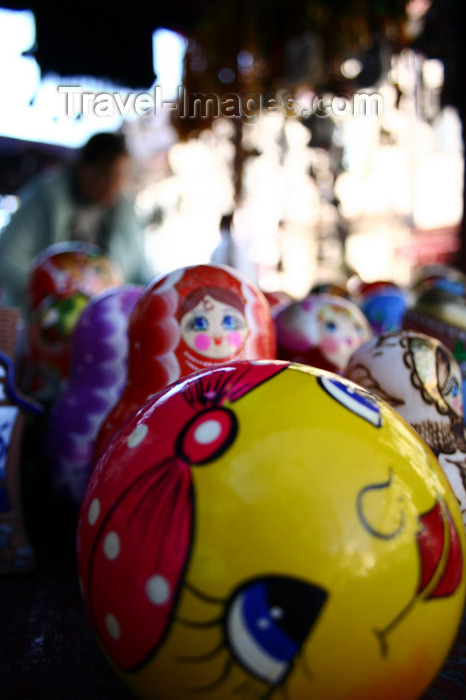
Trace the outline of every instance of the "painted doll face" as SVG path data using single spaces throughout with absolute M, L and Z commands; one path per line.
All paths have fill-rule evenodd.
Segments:
M 367 332 L 363 327 L 346 309 L 332 306 L 324 306 L 320 311 L 318 315 L 319 333 L 319 346 L 324 357 L 338 367 L 343 368 L 348 361 L 351 355 L 361 344 L 367 337 Z
M 263 362 L 226 362 L 216 368 L 195 373 L 157 395 L 125 423 L 92 472 L 83 498 L 77 536 L 79 574 L 91 624 L 112 665 L 139 698 L 167 700 L 299 700 L 306 698 L 365 700 L 420 697 L 445 659 L 463 612 L 465 589 L 464 559 L 466 543 L 458 505 L 432 452 L 390 406 L 354 384 L 298 364 Z
M 248 333 L 248 328 L 245 317 L 239 309 L 215 299 L 207 293 L 198 304 L 182 316 L 180 323 L 182 337 L 188 346 L 199 354 L 209 358 L 228 358 L 234 356 L 241 348 Z

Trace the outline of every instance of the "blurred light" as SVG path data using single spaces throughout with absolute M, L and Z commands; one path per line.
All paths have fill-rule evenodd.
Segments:
M 0 8 L 0 97 L 3 107 L 0 111 L 0 136 L 75 147 L 83 145 L 91 135 L 99 131 L 114 131 L 120 127 L 125 119 L 133 118 L 132 113 L 122 114 L 116 108 L 106 116 L 95 114 L 93 108 L 85 117 L 80 112 L 80 103 L 77 93 L 74 114 L 67 113 L 67 98 L 74 99 L 70 95 L 58 92 L 58 86 L 63 85 L 81 87 L 84 93 L 100 92 L 119 93 L 125 105 L 130 92 L 129 88 L 107 84 L 92 77 L 72 76 L 65 81 L 58 75 L 50 73 L 41 79 L 40 67 L 34 58 L 22 54 L 34 46 L 36 31 L 34 15 L 31 11 L 13 11 Z M 153 33 L 154 66 L 159 81 L 163 86 L 163 99 L 173 99 L 178 93 L 178 88 L 181 84 L 183 56 L 187 42 L 184 38 L 174 32 L 162 29 Z
M 5 227 L 6 227 L 9 222 L 11 217 L 9 213 L 4 210 L 0 208 L 0 232 Z
M 41 81 L 40 67 L 33 57 L 22 55 L 35 44 L 35 21 L 33 13 L 29 11 L 13 11 L 0 8 L 0 98 L 2 105 L 0 112 L 0 136 L 77 147 L 81 145 L 95 132 L 116 129 L 121 123 L 121 118 L 117 118 L 112 121 L 96 116 L 78 120 L 66 115 L 65 95 L 58 93 L 57 87 L 62 83 L 58 75 L 49 74 Z M 75 84 L 80 83 L 84 89 L 89 89 L 76 77 Z
M 254 61 L 253 55 L 248 51 L 243 50 L 239 53 L 237 58 L 238 66 L 243 69 L 249 68 L 253 65 Z
M 235 72 L 230 68 L 223 68 L 219 71 L 218 76 L 219 80 L 223 83 L 227 84 L 232 82 L 235 78 Z
M 444 65 L 439 59 L 429 59 L 424 61 L 422 68 L 422 75 L 424 84 L 431 89 L 439 89 L 443 86 L 444 80 Z
M 432 0 L 409 0 L 406 6 L 406 14 L 409 19 L 414 20 L 418 20 L 422 18 L 428 11 L 432 4 Z
M 359 59 L 355 58 L 350 58 L 343 62 L 340 69 L 343 76 L 349 79 L 355 79 L 361 72 L 363 67 L 362 63 Z
M 20 197 L 13 195 L 6 195 L 0 198 L 0 207 L 4 210 L 10 215 L 17 211 L 20 205 Z
M 416 227 L 426 230 L 431 229 L 458 226 L 461 222 L 463 210 L 463 188 L 464 166 L 461 152 L 449 152 L 445 151 L 426 154 L 419 158 L 415 173 L 415 183 L 413 195 L 413 220 Z
M 201 72 L 205 70 L 207 66 L 207 62 L 205 58 L 202 56 L 196 56 L 191 59 L 191 60 L 190 64 L 191 68 L 194 72 Z
M 35 21 L 33 13 L 28 10 L 20 11 L 16 11 L 0 8 L 0 55 L 2 58 L 8 54 L 19 54 L 32 48 L 35 41 Z
M 183 60 L 187 45 L 187 40 L 178 33 L 165 29 L 158 29 L 153 34 L 154 69 L 156 76 L 156 83 L 162 87 L 163 99 L 172 99 L 178 95 L 178 89 L 182 84 Z

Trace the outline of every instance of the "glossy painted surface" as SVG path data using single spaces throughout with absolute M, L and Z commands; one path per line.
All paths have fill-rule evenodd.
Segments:
M 120 425 L 149 397 L 173 382 L 199 369 L 208 368 L 233 359 L 274 359 L 276 355 L 274 328 L 269 305 L 263 294 L 245 277 L 231 268 L 218 265 L 199 265 L 179 269 L 156 280 L 145 289 L 132 314 L 129 331 L 129 361 L 127 382 L 121 399 L 102 425 L 96 444 L 96 456 L 100 453 Z
M 401 329 L 404 315 L 409 304 L 409 293 L 393 283 L 380 281 L 380 282 L 367 283 L 361 286 L 356 300 L 369 322 L 372 330 L 375 335 L 396 331 Z
M 34 261 L 31 270 L 28 288 L 28 296 L 29 308 L 36 309 L 47 297 L 60 298 L 67 298 L 78 292 L 85 296 L 89 297 L 113 285 L 118 285 L 123 282 L 120 270 L 107 257 L 99 246 L 78 242 L 66 242 L 49 246 Z
M 27 345 L 24 359 L 21 365 L 21 384 L 25 391 L 35 398 L 49 404 L 54 401 L 61 389 L 62 382 L 68 376 L 70 356 L 69 338 L 83 310 L 91 297 L 103 290 L 123 283 L 120 272 L 98 247 L 83 243 L 69 242 L 51 246 L 41 253 L 36 259 L 32 267 L 28 290 L 28 296 L 30 313 L 27 322 Z
M 448 653 L 460 623 L 465 598 L 465 537 L 458 505 L 438 462 L 416 432 L 386 403 L 337 375 L 279 362 L 234 362 L 189 376 L 148 401 L 122 428 L 92 472 L 82 503 L 77 530 L 78 571 L 90 622 L 98 641 L 123 681 L 142 698 L 185 700 L 194 696 L 219 700 L 238 697 L 343 700 L 415 700 L 435 677 Z
M 355 303 L 340 297 L 326 294 L 313 294 L 301 301 L 292 303 L 274 315 L 277 341 L 277 358 L 286 361 L 293 361 L 336 372 L 341 372 L 354 350 L 371 337 L 372 333 L 367 319 Z
M 415 331 L 401 331 L 388 334 L 384 334 L 365 343 L 352 355 L 344 373 L 346 377 L 378 395 L 394 407 L 401 416 L 411 424 L 436 454 L 451 484 L 459 503 L 466 527 L 466 442 L 463 423 L 464 418 L 463 409 L 462 377 L 459 366 L 452 354 L 444 344 L 434 338 Z
M 49 411 L 44 444 L 50 476 L 56 491 L 73 507 L 79 506 L 92 465 L 95 441 L 102 421 L 120 397 L 126 380 L 128 353 L 128 327 L 130 315 L 143 290 L 142 286 L 124 285 L 106 290 L 92 297 L 84 309 L 70 337 L 70 371 L 65 390 L 56 400 Z

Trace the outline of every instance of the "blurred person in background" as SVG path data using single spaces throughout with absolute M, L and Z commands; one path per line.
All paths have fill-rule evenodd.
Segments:
M 137 219 L 132 201 L 123 193 L 130 176 L 131 160 L 122 134 L 104 132 L 94 134 L 79 151 L 76 160 L 65 165 L 54 173 L 42 173 L 20 193 L 21 205 L 5 229 L 0 235 L 0 289 L 3 294 L 3 304 L 18 307 L 24 311 L 26 306 L 26 290 L 32 261 L 39 253 L 52 244 L 68 241 L 82 241 L 99 246 L 109 258 L 119 266 L 125 283 L 146 284 L 154 276 L 146 258 L 142 227 Z

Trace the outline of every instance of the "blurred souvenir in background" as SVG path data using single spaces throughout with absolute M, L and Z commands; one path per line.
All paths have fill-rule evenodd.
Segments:
M 352 355 L 344 372 L 344 376 L 378 395 L 395 408 L 400 415 L 412 425 L 434 452 L 446 474 L 458 500 L 466 526 L 466 442 L 463 423 L 464 415 L 461 371 L 454 357 L 444 344 L 434 338 L 416 331 L 401 331 L 388 334 L 384 334 L 365 343 Z
M 312 286 L 309 292 L 309 295 L 318 294 L 329 294 L 335 296 L 340 296 L 344 298 L 350 299 L 351 296 L 347 288 L 341 284 L 332 283 L 319 283 Z
M 268 302 L 273 313 L 275 313 L 279 309 L 284 307 L 293 302 L 293 297 L 287 293 L 283 291 L 264 291 L 263 293 Z
M 82 501 L 77 530 L 78 569 L 90 625 L 113 668 L 138 697 L 163 700 L 190 700 L 194 695 L 221 700 L 238 697 L 238 688 L 247 688 L 247 697 L 330 698 L 369 700 L 376 698 L 418 699 L 442 667 L 459 628 L 465 600 L 465 535 L 457 501 L 431 450 L 393 409 L 370 392 L 338 376 L 307 367 L 279 362 L 241 361 L 193 373 L 151 399 L 124 424 L 92 472 Z
M 438 339 L 452 352 L 459 365 L 462 376 L 462 389 L 463 397 L 466 397 L 466 296 L 448 291 L 440 286 L 431 286 L 421 292 L 414 302 L 406 311 L 402 325 L 403 329 L 419 331 Z
M 50 246 L 37 257 L 32 265 L 28 289 L 29 314 L 26 322 L 27 326 L 22 359 L 19 367 L 21 387 L 29 395 L 46 404 L 50 404 L 60 393 L 63 380 L 67 377 L 69 368 L 69 337 L 83 310 L 91 297 L 104 289 L 122 284 L 122 275 L 116 266 L 97 246 L 76 242 L 67 242 Z
M 361 285 L 355 298 L 356 303 L 358 304 L 368 320 L 372 330 L 375 335 L 401 330 L 404 315 L 409 304 L 409 296 L 408 291 L 403 289 L 394 283 L 383 281 L 377 281 Z
M 43 410 L 41 406 L 20 394 L 16 389 L 15 380 L 14 354 L 16 346 L 19 320 L 19 313 L 17 309 L 0 307 L 0 575 L 26 573 L 35 568 L 35 553 L 29 539 L 25 526 L 22 499 L 21 456 L 25 414 L 40 414 Z
M 464 296 L 466 293 L 466 275 L 460 270 L 453 266 L 445 264 L 422 266 L 417 272 L 415 276 L 415 280 L 412 286 L 412 290 L 416 297 L 428 289 L 434 287 L 439 288 L 454 295 Z
M 277 343 L 277 359 L 293 361 L 340 373 L 346 365 L 349 358 L 356 348 L 372 336 L 371 330 L 367 319 L 355 303 L 341 297 L 323 293 L 310 295 L 303 300 L 292 303 L 274 315 Z
M 169 384 L 194 371 L 235 359 L 274 359 L 276 355 L 274 327 L 269 304 L 261 291 L 244 276 L 232 268 L 211 264 L 185 267 L 163 276 L 146 287 L 132 314 L 129 330 L 129 359 L 127 380 L 122 397 L 107 417 L 99 432 L 96 445 L 96 457 L 121 424 L 151 396 Z
M 126 379 L 128 354 L 128 325 L 130 316 L 143 290 L 139 285 L 123 285 L 105 290 L 93 296 L 85 307 L 70 336 L 70 370 L 64 391 L 53 404 L 48 415 L 44 443 L 45 459 L 54 488 L 69 505 L 78 508 L 91 470 L 95 441 L 102 421 L 120 397 Z

